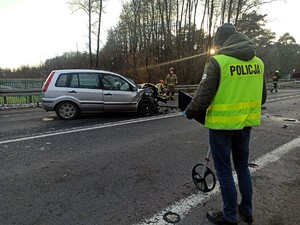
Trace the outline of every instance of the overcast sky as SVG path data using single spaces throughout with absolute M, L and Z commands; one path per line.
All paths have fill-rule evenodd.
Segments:
M 87 33 L 87 17 L 85 14 L 78 12 L 72 14 L 66 0 L 0 0 L 0 68 L 16 68 L 22 65 L 36 66 L 42 63 L 47 59 L 60 55 L 65 52 L 74 51 L 86 51 Z M 268 18 L 270 22 L 268 26 L 279 36 L 286 32 L 290 32 L 296 39 L 297 43 L 300 43 L 300 30 L 298 24 L 298 19 L 300 0 L 279 0 L 279 2 L 271 3 L 263 9 L 263 13 L 269 14 Z M 106 9 L 106 13 L 103 15 L 102 34 L 102 41 L 106 39 L 105 31 L 116 24 L 121 10 L 121 0 L 108 0 L 109 4 Z

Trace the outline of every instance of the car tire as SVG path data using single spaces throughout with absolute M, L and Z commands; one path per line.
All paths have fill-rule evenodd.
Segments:
M 79 108 L 78 107 L 75 103 L 71 102 L 60 102 L 56 107 L 56 113 L 59 118 L 65 120 L 69 120 L 73 119 L 77 116 L 79 112 Z
M 156 106 L 153 100 L 149 99 L 142 99 L 139 104 L 138 110 L 139 114 L 146 117 L 147 116 L 153 116 L 155 114 L 156 110 Z

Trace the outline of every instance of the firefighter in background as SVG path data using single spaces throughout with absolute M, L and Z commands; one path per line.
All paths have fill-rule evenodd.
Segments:
M 175 87 L 177 84 L 178 83 L 176 74 L 174 74 L 174 68 L 171 67 L 169 70 L 169 72 L 166 77 L 165 83 L 167 87 L 167 99 L 174 100 L 174 97 Z
M 158 89 L 158 94 L 161 96 L 165 96 L 164 87 L 165 87 L 164 84 L 164 80 L 160 79 L 159 83 L 156 84 L 156 86 Z
M 273 84 L 273 88 L 271 89 L 271 93 L 273 93 L 273 91 L 278 92 L 277 88 L 279 79 L 279 70 L 276 70 L 272 78 Z

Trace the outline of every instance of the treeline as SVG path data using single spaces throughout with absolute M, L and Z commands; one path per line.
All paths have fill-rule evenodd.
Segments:
M 266 29 L 266 15 L 256 11 L 259 6 L 267 3 L 263 0 L 155 0 L 151 1 L 145 0 L 130 0 L 124 3 L 118 24 L 108 32 L 106 44 L 101 49 L 99 38 L 101 27 L 101 19 L 105 14 L 102 0 L 73 0 L 70 4 L 73 10 L 83 10 L 88 16 L 88 42 L 89 46 L 87 52 L 69 52 L 51 59 L 46 60 L 43 64 L 37 67 L 23 66 L 15 70 L 0 69 L 0 77 L 24 77 L 45 78 L 51 70 L 70 68 L 85 68 L 102 69 L 120 73 L 133 79 L 137 82 L 156 82 L 160 79 L 165 77 L 169 67 L 174 67 L 181 84 L 194 84 L 200 81 L 206 61 L 209 56 L 208 52 L 213 46 L 213 35 L 217 27 L 224 22 L 232 22 L 240 32 L 247 34 L 257 46 L 257 55 L 262 58 L 265 63 L 267 75 L 279 69 L 282 74 L 287 74 L 292 70 L 300 67 L 300 47 L 292 36 L 286 33 L 275 42 L 275 33 L 270 30 Z

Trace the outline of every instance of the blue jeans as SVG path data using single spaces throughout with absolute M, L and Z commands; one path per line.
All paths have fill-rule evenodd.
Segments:
M 219 181 L 223 203 L 223 209 L 224 219 L 230 222 L 237 222 L 237 193 L 232 173 L 231 160 L 231 152 L 234 166 L 237 174 L 239 189 L 242 198 L 240 204 L 241 209 L 245 215 L 252 215 L 252 198 L 253 192 L 252 187 L 252 183 L 248 166 L 249 148 L 249 144 L 251 129 L 251 127 L 246 127 L 242 130 L 209 130 L 209 141 L 217 177 Z

